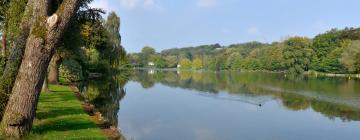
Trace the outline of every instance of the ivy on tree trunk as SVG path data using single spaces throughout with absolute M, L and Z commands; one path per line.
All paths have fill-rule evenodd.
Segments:
M 7 44 L 6 40 L 7 42 L 6 37 L 6 33 L 3 33 L 2 40 L 2 57 L 6 57 L 6 52 Z
M 58 45 L 60 40 L 63 35 L 66 28 L 70 23 L 71 18 L 76 14 L 82 0 L 63 0 L 53 15 L 47 18 L 49 9 L 48 0 L 39 0 L 34 3 L 34 10 L 38 10 L 40 11 L 35 13 L 38 14 L 35 24 L 32 25 L 30 34 L 27 40 L 25 51 L 14 85 L 1 125 L 1 131 L 3 135 L 8 137 L 19 138 L 30 132 L 32 125 L 38 100 L 49 63 L 55 50 Z M 47 12 L 40 12 L 45 11 Z
M 13 87 L 13 85 L 16 79 L 20 65 L 21 64 L 25 49 L 26 43 L 27 38 L 28 38 L 32 23 L 35 21 L 33 16 L 36 11 L 38 11 L 39 10 L 34 10 L 33 4 L 34 0 L 29 0 L 26 7 L 23 17 L 21 21 L 19 29 L 19 30 L 23 32 L 17 36 L 15 40 L 11 45 L 10 55 L 8 57 L 5 68 L 3 74 L 0 78 L 0 120 L 1 120 L 4 113 L 5 108 L 8 102 L 9 96 Z

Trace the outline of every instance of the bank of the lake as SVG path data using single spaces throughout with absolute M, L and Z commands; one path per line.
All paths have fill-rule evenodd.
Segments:
M 36 117 L 31 134 L 26 139 L 47 140 L 53 140 L 76 139 L 106 140 L 107 138 L 100 128 L 96 125 L 95 120 L 88 115 L 83 109 L 82 103 L 77 99 L 73 91 L 67 86 L 54 85 L 50 85 L 50 93 L 42 93 L 39 100 Z
M 184 71 L 203 72 L 216 72 L 214 73 L 221 72 L 237 72 L 256 73 L 260 73 L 258 72 L 265 73 L 272 73 L 277 74 L 281 73 L 286 75 L 286 76 L 288 75 L 286 71 L 278 71 L 260 70 L 222 70 L 218 71 L 206 70 L 198 70 L 186 69 L 168 68 L 162 68 L 164 69 L 158 68 L 145 68 L 137 67 L 133 69 L 136 70 L 141 70 L 166 71 Z M 313 77 L 340 77 L 347 78 L 352 79 L 350 78 L 360 79 L 360 74 L 341 73 L 340 74 L 334 73 L 329 73 L 321 72 L 310 70 L 311 71 L 307 71 L 303 72 L 303 75 Z

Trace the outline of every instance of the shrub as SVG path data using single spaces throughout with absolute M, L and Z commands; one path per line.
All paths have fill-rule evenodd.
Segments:
M 79 81 L 83 79 L 83 77 L 82 66 L 76 61 L 71 59 L 69 60 L 64 60 L 60 67 L 60 77 L 64 79 L 66 83 L 67 82 L 74 82 Z

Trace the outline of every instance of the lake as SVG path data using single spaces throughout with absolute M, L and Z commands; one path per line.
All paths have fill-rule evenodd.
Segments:
M 322 140 L 360 140 L 360 80 L 355 79 L 341 78 L 290 76 L 282 74 L 273 74 L 257 72 L 203 72 L 181 71 L 136 70 L 129 76 L 118 76 L 105 81 L 90 81 L 83 86 L 83 93 L 96 107 L 107 118 L 120 129 L 122 134 L 129 140 L 237 140 L 241 139 L 252 140 L 307 140 L 311 139 Z

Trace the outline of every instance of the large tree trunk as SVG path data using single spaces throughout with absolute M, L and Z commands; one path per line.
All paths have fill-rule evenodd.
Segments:
M 58 84 L 59 82 L 59 69 L 62 59 L 59 53 L 56 51 L 51 60 L 49 65 L 48 82 L 50 84 Z
M 22 61 L 25 49 L 27 38 L 28 38 L 31 26 L 35 20 L 34 21 L 35 18 L 34 13 L 38 12 L 40 10 L 33 10 L 33 9 L 37 8 L 33 6 L 33 2 L 36 0 L 29 0 L 26 7 L 24 16 L 20 24 L 20 29 L 22 32 L 17 38 L 15 42 L 11 43 L 12 46 L 10 52 L 3 74 L 0 79 L 0 120 L 1 120 L 10 95 L 12 89 L 18 73 L 18 70 Z
M 43 18 L 38 18 L 38 22 L 33 25 L 33 29 L 27 42 L 24 57 L 19 70 L 6 110 L 1 125 L 1 131 L 4 136 L 19 138 L 30 132 L 32 125 L 39 96 L 44 80 L 49 63 L 55 49 L 71 19 L 78 9 L 80 0 L 64 0 L 61 4 L 56 13 L 47 19 Z M 43 9 L 47 9 L 47 0 L 38 0 L 36 4 L 40 4 Z

